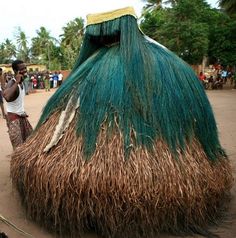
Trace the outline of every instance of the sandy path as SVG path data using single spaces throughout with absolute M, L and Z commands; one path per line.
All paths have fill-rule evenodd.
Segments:
M 0 117 L 0 214 L 4 216 L 20 228 L 38 238 L 54 238 L 58 236 L 49 233 L 45 230 L 26 218 L 24 211 L 19 201 L 20 201 L 18 195 L 12 188 L 9 173 L 10 156 L 12 149 L 7 132 L 7 128 L 4 120 Z M 219 91 L 208 91 L 208 96 L 214 110 L 218 126 L 221 143 L 226 150 L 232 163 L 234 171 L 236 167 L 236 90 L 221 90 Z M 26 110 L 30 116 L 29 121 L 35 126 L 40 115 L 42 108 L 46 102 L 53 93 L 53 91 L 49 92 L 40 91 L 36 93 L 26 96 L 25 101 L 25 106 Z M 236 238 L 236 198 L 233 198 L 230 207 L 229 216 L 231 221 L 226 224 L 222 224 L 218 227 L 213 229 L 219 234 L 221 238 Z M 0 222 L 0 230 L 1 230 L 8 234 L 9 238 L 19 238 L 24 237 L 7 226 Z M 236 193 L 236 186 L 234 185 L 232 191 L 233 197 Z M 98 236 L 90 234 L 84 237 L 94 238 Z M 162 238 L 166 237 L 170 238 L 170 236 L 164 236 L 163 234 Z

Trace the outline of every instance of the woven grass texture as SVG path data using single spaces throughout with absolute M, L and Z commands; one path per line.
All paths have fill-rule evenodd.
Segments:
M 11 170 L 13 182 L 20 192 L 28 213 L 32 218 L 50 229 L 60 233 L 67 232 L 71 234 L 83 233 L 91 229 L 107 237 L 150 237 L 158 232 L 165 231 L 176 233 L 182 232 L 193 233 L 201 228 L 206 229 L 208 224 L 216 219 L 231 187 L 232 179 L 228 160 L 222 157 L 215 161 L 209 161 L 199 143 L 195 140 L 187 146 L 185 152 L 178 151 L 178 159 L 174 158 L 166 143 L 159 141 L 155 142 L 151 152 L 141 147 L 131 149 L 128 161 L 124 156 L 124 143 L 122 135 L 117 128 L 108 136 L 108 128 L 104 126 L 99 135 L 95 152 L 90 160 L 86 161 L 82 152 L 83 140 L 75 135 L 75 125 L 74 120 L 58 144 L 48 153 L 42 151 L 49 142 L 59 118 L 56 112 L 27 142 L 14 153 L 11 165 Z

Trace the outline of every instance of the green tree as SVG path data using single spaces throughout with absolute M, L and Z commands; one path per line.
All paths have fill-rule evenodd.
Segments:
M 16 37 L 15 35 L 17 46 L 17 58 L 21 59 L 25 62 L 30 62 L 30 49 L 28 45 L 28 41 L 25 32 L 22 31 L 20 27 L 17 30 Z
M 57 42 L 56 39 L 51 36 L 49 31 L 44 27 L 40 27 L 40 29 L 36 31 L 37 35 L 36 37 L 32 38 L 32 47 L 31 49 L 34 62 L 45 64 L 47 65 L 48 69 L 51 69 L 52 53 L 56 43 Z
M 61 47 L 58 45 L 53 44 L 51 47 L 51 55 L 50 70 L 57 70 L 62 69 L 63 65 L 63 56 Z
M 4 43 L 1 43 L 0 46 L 0 64 L 4 64 L 8 62 L 6 62 L 7 59 L 5 49 Z
M 16 56 L 16 48 L 14 44 L 13 44 L 11 40 L 7 39 L 2 43 L 0 45 L 0 57 L 1 63 L 11 63 L 11 62 Z
M 144 9 L 149 11 L 152 10 L 150 11 L 157 9 L 162 8 L 163 5 L 165 5 L 169 4 L 173 6 L 177 4 L 179 0 L 163 0 L 165 1 L 161 0 L 144 0 L 142 1 L 147 3 L 146 4 L 144 8 Z
M 83 35 L 84 21 L 82 18 L 75 18 L 75 19 L 67 23 L 65 27 L 61 28 L 63 29 L 63 33 L 60 37 L 63 39 L 60 41 L 66 45 L 68 45 L 73 44 L 76 39 L 80 44 L 80 41 L 78 39 Z
M 205 19 L 208 11 L 211 7 L 203 0 L 181 0 L 173 2 L 173 3 L 171 8 L 159 9 L 145 14 L 141 23 L 141 27 L 144 32 L 177 54 L 189 63 L 194 64 L 201 63 L 203 57 L 207 55 L 208 49 L 209 39 L 209 27 Z M 190 11 L 191 8 L 191 14 L 189 13 Z
M 61 37 L 61 53 L 63 57 L 62 62 L 63 60 L 63 64 L 62 67 L 66 69 L 71 68 L 72 68 L 73 65 L 76 59 L 79 52 L 82 41 L 84 25 L 84 22 L 82 18 L 75 18 L 74 20 L 67 23 L 65 27 L 63 27 L 63 34 L 59 37 Z
M 168 14 L 169 9 L 161 8 L 160 9 L 152 11 L 143 11 L 143 17 L 140 25 L 145 34 L 152 38 L 161 42 L 164 43 L 163 35 L 159 32 L 162 28 L 162 27 L 166 22 Z
M 161 8 L 162 6 L 163 1 L 161 0 L 144 0 L 142 1 L 147 3 L 146 4 L 144 8 L 144 11 L 151 11 Z
M 234 0 L 220 0 L 219 3 L 219 4 L 227 13 L 231 15 L 231 14 L 235 14 L 236 12 L 236 1 Z
M 221 64 L 226 65 L 232 65 L 232 66 L 236 64 L 236 17 L 230 17 L 223 12 L 218 10 L 212 10 L 211 19 L 209 22 L 210 26 L 210 35 L 209 39 L 210 41 L 208 54 L 210 59 L 210 63 L 214 63 L 219 60 Z

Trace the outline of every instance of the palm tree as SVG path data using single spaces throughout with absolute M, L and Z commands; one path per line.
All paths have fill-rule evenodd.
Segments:
M 75 42 L 74 41 L 74 40 L 78 40 L 79 42 L 79 38 L 81 38 L 83 34 L 84 22 L 82 18 L 76 18 L 72 21 L 68 22 L 66 26 L 64 27 L 63 28 L 64 33 L 61 35 L 62 39 L 62 43 L 66 44 L 64 45 L 69 45 Z
M 21 59 L 25 62 L 29 62 L 30 61 L 30 57 L 29 56 L 30 50 L 28 46 L 28 43 L 26 35 L 21 29 L 20 27 L 19 27 L 16 34 L 15 39 L 16 37 L 17 46 L 17 50 L 18 52 L 17 57 Z
M 163 4 L 171 4 L 173 6 L 177 4 L 179 0 L 163 0 L 165 1 L 161 0 L 142 0 L 147 3 L 145 7 L 146 10 L 154 10 L 162 7 Z
M 163 1 L 161 0 L 143 0 L 141 1 L 146 2 L 146 4 L 144 8 L 145 11 L 151 11 L 156 9 L 161 8 L 162 4 Z
M 0 46 L 0 64 L 4 64 L 6 59 L 5 48 L 4 43 L 1 43 Z
M 14 44 L 8 39 L 6 39 L 4 43 L 3 42 L 5 55 L 6 59 L 4 59 L 8 62 L 12 61 L 12 59 L 16 57 L 16 48 Z
M 37 35 L 36 37 L 32 38 L 32 54 L 36 59 L 37 62 L 42 63 L 47 65 L 50 70 L 51 56 L 51 51 L 54 47 L 57 42 L 57 40 L 51 36 L 49 31 L 44 27 L 40 27 L 40 29 L 36 31 Z
M 64 67 L 67 68 L 72 68 L 73 65 L 79 52 L 82 41 L 83 34 L 84 30 L 84 22 L 82 18 L 75 18 L 74 20 L 67 23 L 65 27 L 63 27 L 63 29 L 64 33 L 59 37 L 62 37 L 61 42 L 61 49 L 63 53 L 64 60 Z
M 219 0 L 219 4 L 224 10 L 225 8 L 225 10 L 229 15 L 234 14 L 236 13 L 236 1 L 234 0 Z

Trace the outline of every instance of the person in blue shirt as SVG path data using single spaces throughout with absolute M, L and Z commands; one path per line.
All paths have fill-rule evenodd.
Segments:
M 56 71 L 55 72 L 52 77 L 53 79 L 53 88 L 56 88 L 57 86 L 58 79 L 58 75 Z

